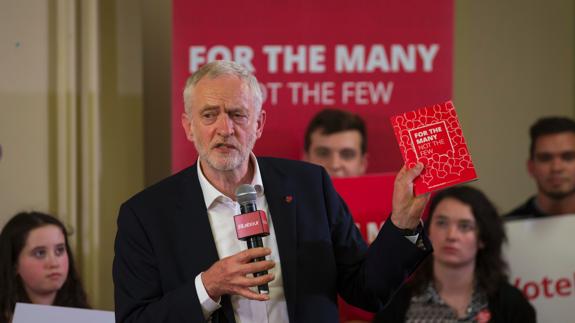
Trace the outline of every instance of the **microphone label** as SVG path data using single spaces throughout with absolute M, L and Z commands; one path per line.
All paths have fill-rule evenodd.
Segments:
M 237 236 L 240 240 L 246 239 L 252 236 L 265 236 L 269 235 L 269 227 L 266 214 L 264 211 L 259 210 L 257 211 L 243 214 L 235 215 L 234 219 Z

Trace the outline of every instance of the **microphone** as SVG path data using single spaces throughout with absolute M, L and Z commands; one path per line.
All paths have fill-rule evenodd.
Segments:
M 237 201 L 240 205 L 241 214 L 234 216 L 235 228 L 238 239 L 247 242 L 248 249 L 259 247 L 263 247 L 262 236 L 269 236 L 269 226 L 265 212 L 257 209 L 256 201 L 257 195 L 255 188 L 251 185 L 245 184 L 241 184 L 235 191 Z M 257 287 L 260 294 L 269 294 L 269 287 L 267 283 Z M 268 274 L 267 270 L 252 274 L 257 277 Z M 253 258 L 252 262 L 263 261 L 265 257 Z

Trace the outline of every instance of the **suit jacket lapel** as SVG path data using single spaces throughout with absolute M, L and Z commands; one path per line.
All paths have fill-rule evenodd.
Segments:
M 196 163 L 187 170 L 183 183 L 182 195 L 180 199 L 180 206 L 179 210 L 183 225 L 188 228 L 192 228 L 188 234 L 193 237 L 194 241 L 198 242 L 190 260 L 193 264 L 193 267 L 204 271 L 219 259 L 214 239 L 210 228 L 210 224 L 201 187 L 199 183 Z M 221 304 L 222 308 L 214 313 L 214 322 L 235 322 L 233 311 L 229 297 L 222 297 Z M 200 247 L 202 252 L 197 252 Z M 194 249 L 194 246 L 189 247 Z
M 295 189 L 291 180 L 278 168 L 277 168 L 267 160 L 258 158 L 258 162 L 262 176 L 266 199 L 268 204 L 279 250 L 283 279 L 283 286 L 287 304 L 290 321 L 295 321 L 295 314 L 297 275 L 297 254 L 296 207 L 297 199 Z
M 200 243 L 196 245 L 190 245 L 188 250 L 193 251 L 193 259 L 188 260 L 193 263 L 194 268 L 199 268 L 201 271 L 206 269 L 219 259 L 214 239 L 210 229 L 210 224 L 201 188 L 198 179 L 196 164 L 189 168 L 183 182 L 182 194 L 179 200 L 179 209 L 181 220 L 180 222 L 188 232 L 188 236 L 184 241 Z M 196 252 L 195 248 L 201 248 L 202 252 Z

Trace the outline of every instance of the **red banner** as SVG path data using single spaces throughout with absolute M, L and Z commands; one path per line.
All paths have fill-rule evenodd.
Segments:
M 303 135 L 308 122 L 314 114 L 324 107 L 339 107 L 358 113 L 366 120 L 368 131 L 369 172 L 397 171 L 403 163 L 388 120 L 391 115 L 451 99 L 452 85 L 453 0 L 431 1 L 397 0 L 359 2 L 338 0 L 292 1 L 287 2 L 263 1 L 251 4 L 227 0 L 213 2 L 181 0 L 173 0 L 173 86 L 172 169 L 176 171 L 190 165 L 197 156 L 192 144 L 186 140 L 180 121 L 183 110 L 182 91 L 187 77 L 205 63 L 217 59 L 235 60 L 255 73 L 264 91 L 264 107 L 268 112 L 265 133 L 255 146 L 255 154 L 297 159 L 303 155 Z

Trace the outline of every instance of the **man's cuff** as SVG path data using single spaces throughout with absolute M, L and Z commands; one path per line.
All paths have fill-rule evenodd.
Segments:
M 392 222 L 393 226 L 403 234 L 405 238 L 406 238 L 414 244 L 417 244 L 420 235 L 423 230 L 423 222 L 420 218 L 420 222 L 416 228 L 412 230 L 408 229 L 401 229 L 396 227 Z
M 418 233 L 415 235 L 406 236 L 404 237 L 408 239 L 408 240 L 414 244 L 418 243 L 417 242 L 419 237 L 419 233 Z
M 201 278 L 202 272 L 196 276 L 195 281 L 195 286 L 197 294 L 202 310 L 204 317 L 207 320 L 212 314 L 212 313 L 221 308 L 220 302 L 221 298 L 216 302 L 211 299 L 206 290 Z

